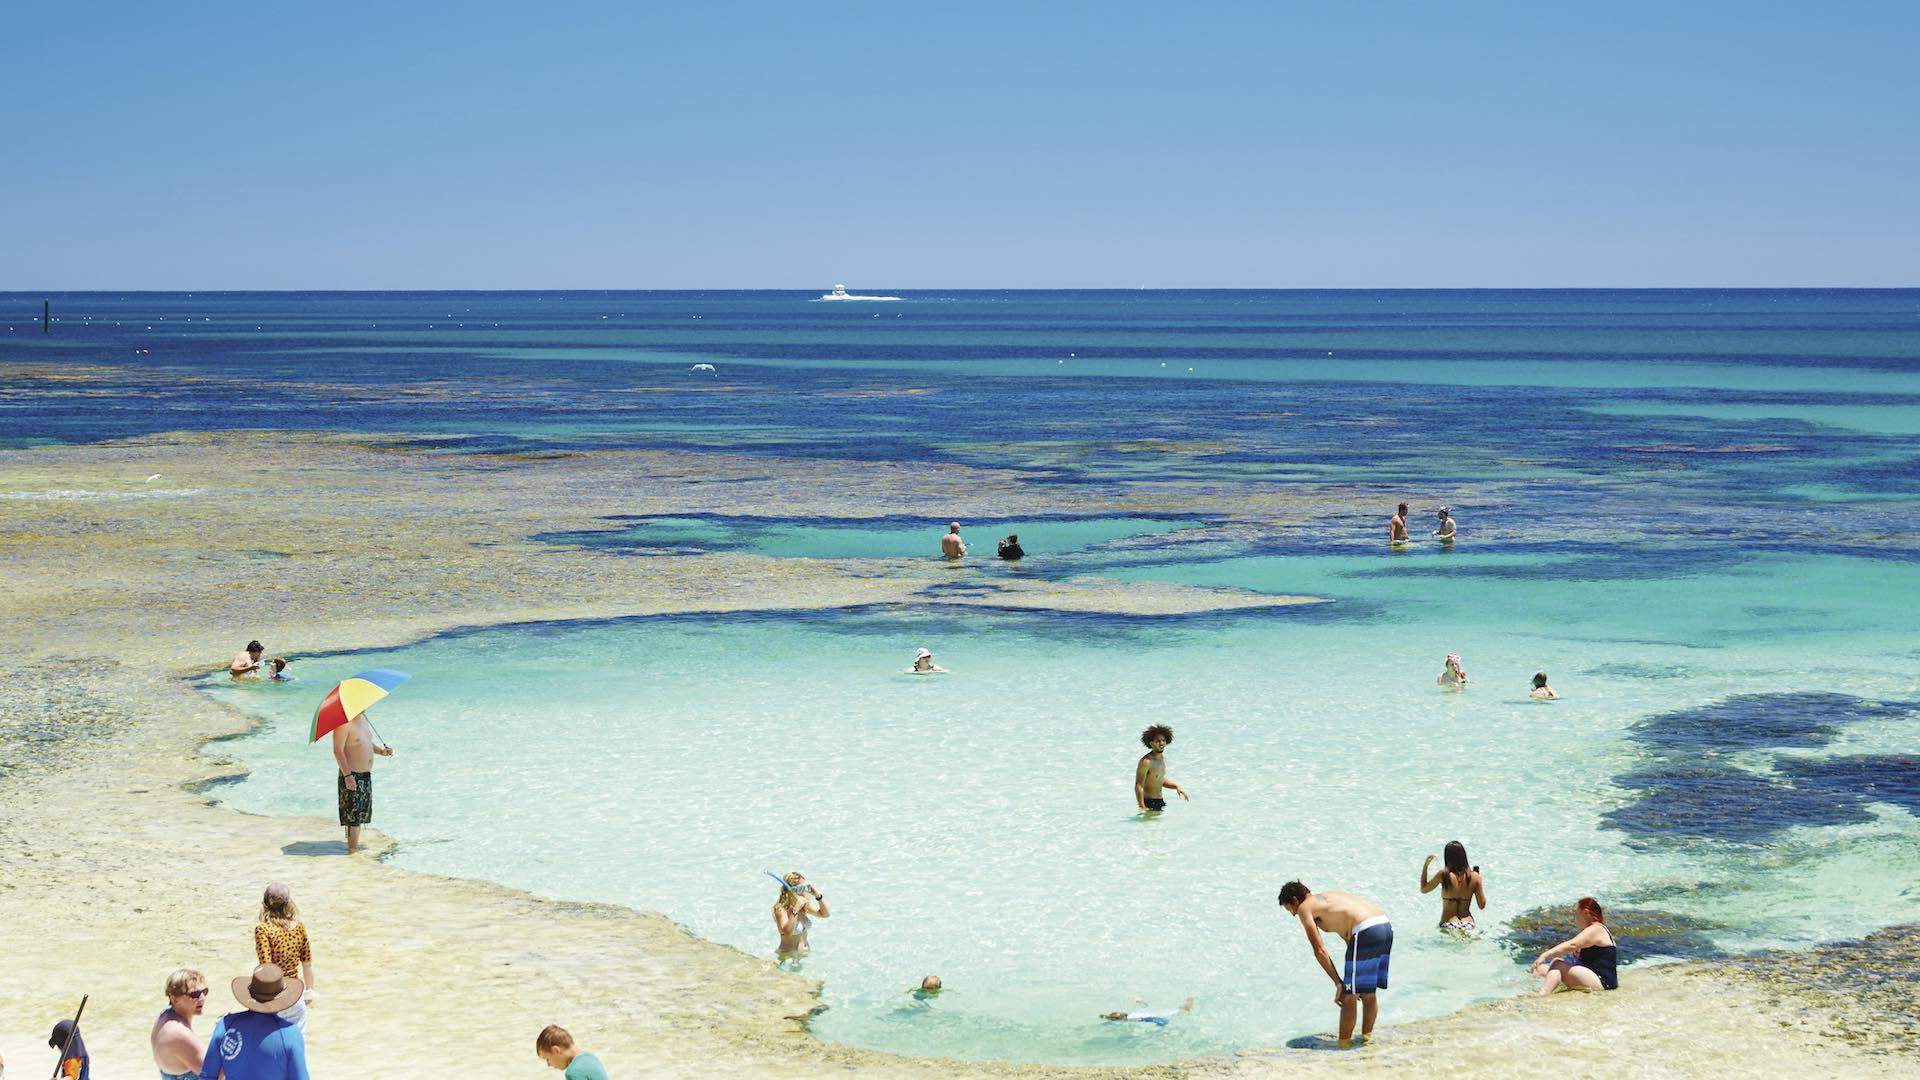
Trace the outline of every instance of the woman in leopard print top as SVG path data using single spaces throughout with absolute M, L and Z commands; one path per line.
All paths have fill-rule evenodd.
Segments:
M 313 1002 L 315 977 L 311 948 L 305 927 L 299 918 L 299 909 L 292 899 L 289 885 L 278 883 L 269 886 L 264 894 L 258 920 L 254 929 L 254 939 L 258 963 L 276 963 L 285 974 L 302 979 L 307 989 L 303 998 L 278 1015 L 305 1031 L 307 1007 Z

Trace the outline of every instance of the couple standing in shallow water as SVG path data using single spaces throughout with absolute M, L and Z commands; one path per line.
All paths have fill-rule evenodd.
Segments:
M 1410 507 L 1405 503 L 1399 503 L 1389 522 L 1389 544 L 1398 547 L 1406 545 L 1410 539 L 1407 521 Z M 1439 526 L 1431 535 L 1444 545 L 1449 545 L 1455 540 L 1457 533 L 1457 524 L 1451 516 L 1450 507 L 1442 507 L 1438 509 Z

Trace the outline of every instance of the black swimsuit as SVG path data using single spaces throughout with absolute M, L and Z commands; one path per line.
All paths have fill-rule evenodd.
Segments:
M 1617 961 L 1617 950 L 1615 945 L 1584 947 L 1577 952 L 1577 964 L 1592 970 L 1599 979 L 1603 990 L 1613 990 L 1618 988 Z

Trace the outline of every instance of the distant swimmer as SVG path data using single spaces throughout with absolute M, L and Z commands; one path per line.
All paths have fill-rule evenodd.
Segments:
M 1543 671 L 1533 677 L 1531 690 L 1529 694 L 1530 698 L 1537 700 L 1552 700 L 1557 699 L 1558 695 L 1548 684 L 1548 677 Z
M 909 993 L 917 999 L 923 1001 L 931 1000 L 940 994 L 943 988 L 942 981 L 938 975 L 926 975 L 920 985 Z
M 1540 993 L 1543 997 L 1561 989 L 1588 991 L 1618 989 L 1617 950 L 1614 939 L 1604 922 L 1604 911 L 1593 897 L 1584 897 L 1575 905 L 1575 919 L 1578 930 L 1574 936 L 1540 954 L 1532 968 L 1533 973 L 1544 980 Z
M 262 658 L 265 649 L 260 641 L 254 640 L 248 643 L 244 650 L 236 654 L 230 662 L 230 676 L 236 680 L 245 677 L 258 675 L 263 665 Z
M 1016 561 L 1024 557 L 1026 553 L 1020 543 L 1016 534 L 1009 534 L 1009 536 L 998 543 L 998 557 L 1004 560 Z
M 1137 806 L 1141 813 L 1156 813 L 1165 810 L 1164 789 L 1171 789 L 1183 799 L 1190 801 L 1187 793 L 1177 784 L 1167 779 L 1164 752 L 1174 738 L 1171 727 L 1156 724 L 1143 731 L 1140 737 L 1149 752 L 1141 757 L 1137 766 L 1134 788 Z
M 1176 1010 L 1156 1010 L 1143 1008 L 1129 1011 L 1115 1011 L 1102 1014 L 1102 1019 L 1106 1021 L 1129 1021 L 1150 1023 L 1163 1027 L 1169 1024 L 1172 1019 L 1182 1013 L 1192 1013 L 1195 998 L 1190 997 Z
M 963 559 L 968 551 L 960 535 L 960 526 L 958 522 L 952 522 L 949 528 L 949 533 L 942 537 L 941 544 L 941 553 L 944 558 L 951 560 Z
M 1444 868 L 1438 875 L 1428 876 L 1435 856 L 1429 853 L 1421 869 L 1420 890 L 1424 894 L 1440 888 L 1443 900 L 1440 927 L 1447 930 L 1470 932 L 1476 928 L 1472 907 L 1475 901 L 1483 911 L 1486 905 L 1482 878 L 1478 866 L 1471 866 L 1463 844 L 1455 839 L 1444 846 Z
M 1408 506 L 1404 503 L 1400 503 L 1389 524 L 1389 544 L 1404 544 L 1408 542 L 1409 536 L 1406 521 L 1408 513 Z
M 1320 967 L 1336 984 L 1335 1002 L 1340 1008 L 1338 1047 L 1345 1049 L 1351 1045 L 1357 1003 L 1362 1007 L 1361 1039 L 1370 1038 L 1378 1013 L 1376 991 L 1388 989 L 1389 963 L 1393 937 L 1391 926 L 1379 907 L 1366 899 L 1344 892 L 1313 893 L 1298 880 L 1285 883 L 1277 897 L 1283 909 L 1299 918 Z M 1333 932 L 1346 942 L 1343 967 L 1336 970 L 1323 943 L 1321 931 Z
M 1436 678 L 1437 684 L 1444 688 L 1459 690 L 1464 689 L 1469 679 L 1461 664 L 1460 655 L 1451 653 L 1446 655 L 1444 671 Z
M 1441 507 L 1438 511 L 1439 527 L 1431 534 L 1443 543 L 1452 543 L 1456 536 L 1457 526 L 1450 513 L 1450 507 Z
M 917 674 L 948 673 L 946 669 L 935 664 L 932 652 L 924 647 L 917 650 L 915 659 L 909 673 Z

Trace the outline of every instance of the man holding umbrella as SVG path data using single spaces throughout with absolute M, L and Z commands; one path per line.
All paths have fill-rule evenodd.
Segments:
M 369 721 L 366 709 L 409 676 L 382 668 L 345 679 L 328 694 L 315 714 L 310 742 L 330 732 L 336 761 L 339 822 L 345 828 L 348 854 L 358 851 L 360 828 L 372 819 L 372 757 L 393 755 L 394 751 L 381 740 Z

